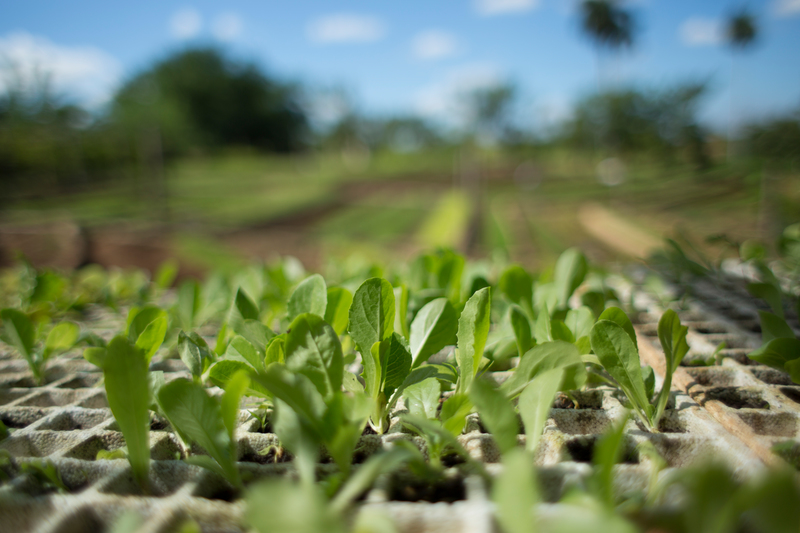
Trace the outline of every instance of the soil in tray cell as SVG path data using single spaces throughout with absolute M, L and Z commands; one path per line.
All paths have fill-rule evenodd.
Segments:
M 784 372 L 779 371 L 775 369 L 765 367 L 763 368 L 753 368 L 749 370 L 755 377 L 766 384 L 775 385 L 792 385 L 793 383 L 789 376 Z
M 459 476 L 445 477 L 431 480 L 423 479 L 403 473 L 392 476 L 389 489 L 389 500 L 399 501 L 453 502 L 466 499 L 466 491 L 463 479 Z
M 715 387 L 733 387 L 736 383 L 736 371 L 732 369 L 716 367 L 697 367 L 695 368 L 687 368 L 687 373 L 692 376 L 695 384 L 704 387 L 712 386 Z
M 769 403 L 763 399 L 760 392 L 746 389 L 729 387 L 719 387 L 705 391 L 705 401 L 712 400 L 716 400 L 721 402 L 727 406 L 734 409 L 740 409 L 744 408 L 753 409 L 769 409 Z
M 694 322 L 684 323 L 683 325 L 687 326 L 697 332 L 703 334 L 718 334 L 727 333 L 728 331 L 727 327 L 723 324 L 717 322 L 705 321 Z
M 73 377 L 62 383 L 58 384 L 58 388 L 70 389 L 91 388 L 98 384 L 102 377 L 102 374 L 82 373 Z
M 792 437 L 796 435 L 798 427 L 797 417 L 791 413 L 772 413 L 761 411 L 754 411 L 744 412 L 737 413 L 739 418 L 748 424 L 756 434 L 769 436 Z
M 564 444 L 564 448 L 566 453 L 565 460 L 571 460 L 577 462 L 591 463 L 593 460 L 594 448 L 599 437 L 598 435 L 593 435 L 589 436 L 581 436 L 568 439 Z M 623 446 L 623 452 L 619 462 L 626 464 L 638 464 L 639 460 L 638 453 L 630 442 L 626 442 Z
M 85 430 L 93 427 L 108 419 L 111 415 L 109 411 L 105 410 L 94 410 L 87 409 L 83 410 L 67 411 L 60 413 L 46 421 L 36 429 L 44 429 L 56 431 L 66 431 Z
M 179 461 L 155 461 L 151 463 L 149 476 L 150 496 L 167 496 L 176 492 L 191 479 L 194 474 L 188 465 Z M 100 493 L 128 496 L 144 496 L 142 489 L 134 479 L 130 469 L 126 468 L 123 472 L 104 483 L 99 489 Z
M 100 450 L 113 451 L 123 447 L 125 445 L 122 433 L 118 432 L 106 431 L 92 437 L 76 446 L 64 455 L 67 457 L 89 461 L 95 461 Z
M 290 452 L 281 447 L 276 435 L 272 434 L 263 434 L 255 433 L 246 435 L 239 439 L 238 444 L 238 461 L 262 464 L 270 464 L 290 462 L 293 458 Z
M 800 405 L 800 387 L 781 387 L 779 390 L 787 397 L 792 401 Z
M 4 405 L 14 401 L 30 393 L 28 389 L 23 388 L 21 389 L 0 389 L 0 405 Z
M 550 415 L 559 431 L 568 434 L 577 435 L 602 433 L 610 426 L 610 420 L 605 412 L 601 410 L 577 409 L 552 409 Z
M 571 391 L 569 395 L 559 392 L 553 404 L 553 409 L 585 409 L 598 410 L 602 409 L 603 399 L 604 394 L 603 390 L 591 389 L 581 391 Z M 577 401 L 577 406 L 574 402 Z

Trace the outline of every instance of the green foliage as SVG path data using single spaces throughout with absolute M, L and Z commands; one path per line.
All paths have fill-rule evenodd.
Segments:
M 453 344 L 458 330 L 458 318 L 455 310 L 449 300 L 445 298 L 437 298 L 428 303 L 419 310 L 411 324 L 409 341 L 412 358 L 413 366 L 418 366 L 446 346 Z
M 491 287 L 486 287 L 473 294 L 467 302 L 459 318 L 457 335 L 458 341 L 456 358 L 458 362 L 459 377 L 456 392 L 467 393 L 478 371 L 489 331 L 491 310 Z
M 148 472 L 150 459 L 149 432 L 150 425 L 149 414 L 151 395 L 148 377 L 148 366 L 149 358 L 144 349 L 127 336 L 117 336 L 104 348 L 87 348 L 83 356 L 90 362 L 100 367 L 103 372 L 107 401 L 114 417 L 124 437 L 128 452 L 128 457 L 134 477 L 145 492 L 149 490 Z
M 247 375 L 242 372 L 234 375 L 229 381 L 221 402 L 210 396 L 201 384 L 183 379 L 176 379 L 161 387 L 158 393 L 159 405 L 167 418 L 180 434 L 185 436 L 198 444 L 207 452 L 209 456 L 197 455 L 186 458 L 187 462 L 198 465 L 218 473 L 235 486 L 241 486 L 241 480 L 236 464 L 236 444 L 233 433 L 240 399 L 248 384 Z

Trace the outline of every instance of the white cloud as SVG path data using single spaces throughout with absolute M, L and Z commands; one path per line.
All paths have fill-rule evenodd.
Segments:
M 55 44 L 43 37 L 34 36 L 24 32 L 16 32 L 0 38 L 0 89 L 5 90 L 12 87 L 31 92 L 41 88 L 42 81 L 46 80 L 57 94 L 67 94 L 78 99 L 81 103 L 91 106 L 99 105 L 107 101 L 120 78 L 122 71 L 121 66 L 117 59 L 97 48 L 88 46 L 64 46 Z
M 415 104 L 416 111 L 431 118 L 440 120 L 450 126 L 460 127 L 470 120 L 469 111 L 464 96 L 470 92 L 479 89 L 495 87 L 506 81 L 499 68 L 491 64 L 477 63 L 462 66 L 448 71 L 437 81 L 416 93 Z
M 447 32 L 439 30 L 428 30 L 417 34 L 412 41 L 412 51 L 415 57 L 424 60 L 434 60 L 443 58 L 454 55 L 458 48 L 458 43 L 455 36 Z
M 241 33 L 243 29 L 243 24 L 240 16 L 235 13 L 224 13 L 216 17 L 212 25 L 212 33 L 219 41 L 231 41 L 237 38 Z
M 780 17 L 786 17 L 800 14 L 800 0 L 775 0 L 772 5 L 772 9 L 773 13 Z
M 319 18 L 311 22 L 307 28 L 307 35 L 310 40 L 317 43 L 371 42 L 380 40 L 385 34 L 385 27 L 381 20 L 371 16 L 351 14 L 334 14 Z
M 679 28 L 679 35 L 682 42 L 688 46 L 707 46 L 718 45 L 724 41 L 724 30 L 722 24 L 719 20 L 696 17 L 692 17 L 684 21 Z
M 185 8 L 176 12 L 172 17 L 170 21 L 170 29 L 172 36 L 178 39 L 188 39 L 197 35 L 200 31 L 202 27 L 202 18 L 198 11 L 192 8 Z
M 529 11 L 539 6 L 539 0 L 474 0 L 474 8 L 481 16 L 491 16 L 519 12 Z

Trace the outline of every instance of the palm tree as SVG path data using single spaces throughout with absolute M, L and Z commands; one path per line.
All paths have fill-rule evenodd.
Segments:
M 598 54 L 598 81 L 600 77 L 599 57 L 602 51 L 607 50 L 615 51 L 625 47 L 631 47 L 634 41 L 635 21 L 632 14 L 621 7 L 619 0 L 584 0 L 581 4 L 582 28 L 587 37 L 594 43 Z
M 744 8 L 731 14 L 727 22 L 725 29 L 725 36 L 728 44 L 734 53 L 734 61 L 737 54 L 741 53 L 752 47 L 758 35 L 758 28 L 755 16 Z M 734 150 L 733 133 L 735 129 L 734 116 L 735 101 L 734 94 L 734 66 L 732 61 L 731 70 L 731 81 L 730 112 L 728 128 L 728 149 L 727 153 L 729 161 L 734 154 Z

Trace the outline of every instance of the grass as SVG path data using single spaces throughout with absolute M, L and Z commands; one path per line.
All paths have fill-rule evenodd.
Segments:
M 269 228 L 270 221 L 287 214 L 309 213 L 293 218 L 291 232 L 324 249 L 379 249 L 398 250 L 423 246 L 462 246 L 471 215 L 472 200 L 452 186 L 460 152 L 444 148 L 409 154 L 373 153 L 362 168 L 353 168 L 337 153 L 273 156 L 241 151 L 173 161 L 166 170 L 166 197 L 169 214 L 180 233 L 179 253 L 207 263 L 233 266 L 240 251 L 219 244 L 211 235 L 216 232 L 240 228 Z M 772 233 L 800 217 L 800 197 L 796 174 L 785 172 L 768 175 L 766 201 L 761 200 L 761 166 L 746 162 L 734 167 L 721 165 L 700 173 L 683 164 L 664 165 L 644 155 L 629 160 L 625 182 L 611 189 L 599 183 L 595 174 L 597 157 L 559 147 L 543 149 L 487 150 L 473 154 L 485 178 L 482 185 L 482 251 L 504 250 L 512 260 L 541 264 L 570 246 L 585 246 L 593 240 L 579 223 L 577 213 L 586 201 L 596 201 L 652 235 L 671 235 L 680 227 L 698 243 L 708 235 L 724 233 L 735 240 L 769 236 L 762 228 L 773 227 Z M 157 182 L 140 179 L 111 183 L 98 189 L 56 198 L 30 199 L 5 208 L 4 221 L 18 224 L 51 222 L 68 219 L 88 227 L 120 223 L 148 225 L 163 222 L 164 206 Z M 528 162 L 537 169 L 529 186 L 520 186 L 512 177 L 521 162 Z M 609 252 L 604 259 L 616 258 Z

